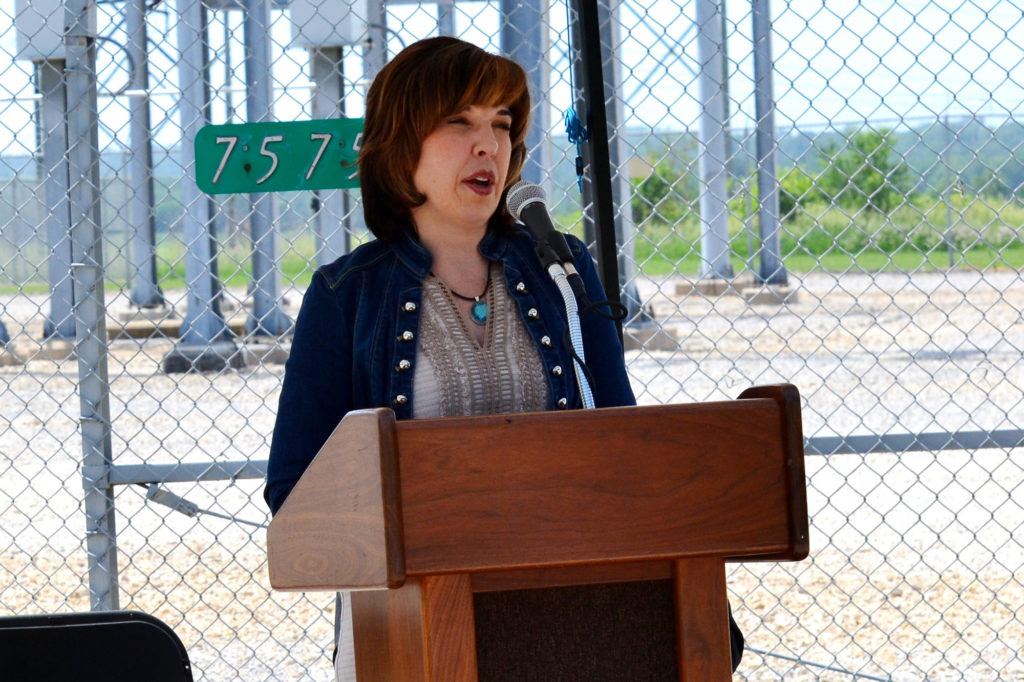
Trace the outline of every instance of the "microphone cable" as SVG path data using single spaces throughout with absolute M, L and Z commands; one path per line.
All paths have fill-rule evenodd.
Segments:
M 582 300 L 577 301 L 572 288 L 563 271 L 559 274 L 553 274 L 552 278 L 556 283 L 565 303 L 568 324 L 563 337 L 563 343 L 569 350 L 572 358 L 577 384 L 580 388 L 584 410 L 596 407 L 593 395 L 594 377 L 586 363 L 580 318 L 585 315 L 593 313 L 605 319 L 619 321 L 624 320 L 629 310 L 621 303 L 609 300 L 598 302 L 591 302 L 584 296 Z M 606 306 L 611 310 L 608 312 L 603 311 Z

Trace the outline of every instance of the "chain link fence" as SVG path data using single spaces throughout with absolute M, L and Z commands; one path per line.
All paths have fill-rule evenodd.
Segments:
M 751 384 L 793 382 L 803 394 L 812 552 L 803 563 L 730 565 L 730 598 L 749 645 L 738 675 L 745 679 L 1024 680 L 1024 502 L 1024 355 L 1024 39 L 1024 11 L 1013 1 L 880 0 L 827 3 L 646 0 L 604 6 L 605 74 L 622 289 L 632 314 L 624 328 L 629 372 L 641 404 L 729 399 Z M 537 24 L 523 23 L 518 6 L 486 2 L 353 4 L 351 44 L 310 51 L 292 22 L 297 6 L 265 3 L 267 20 L 229 0 L 95 3 L 95 169 L 76 160 L 82 97 L 72 97 L 85 51 L 64 48 L 62 3 L 0 0 L 0 492 L 0 614 L 27 614 L 117 607 L 143 610 L 169 622 L 185 643 L 199 680 L 332 679 L 333 595 L 272 593 L 266 575 L 262 477 L 288 345 L 287 330 L 314 267 L 366 237 L 356 194 L 339 191 L 208 198 L 195 191 L 189 137 L 200 124 L 256 120 L 260 105 L 280 121 L 360 113 L 367 80 L 387 55 L 420 37 L 450 32 L 493 50 L 540 46 L 525 62 L 538 92 L 532 156 L 558 223 L 588 237 L 575 169 L 578 151 L 563 123 L 579 88 L 569 7 L 537 6 Z M 262 106 L 246 72 L 262 40 L 271 66 Z M 82 241 L 81 191 L 91 193 L 100 251 Z M 101 287 L 89 288 L 89 255 L 98 253 Z

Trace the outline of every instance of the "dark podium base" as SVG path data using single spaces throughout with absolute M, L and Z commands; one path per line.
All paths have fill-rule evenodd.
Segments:
M 661 682 L 679 679 L 676 631 L 672 583 L 668 580 L 537 589 L 475 594 L 474 600 L 479 682 Z

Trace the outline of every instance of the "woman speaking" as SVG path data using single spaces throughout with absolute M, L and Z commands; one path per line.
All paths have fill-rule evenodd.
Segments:
M 519 178 L 526 153 L 525 141 L 531 102 L 525 73 L 519 64 L 452 37 L 422 40 L 403 50 L 381 70 L 367 93 L 359 172 L 366 225 L 376 238 L 314 273 L 297 318 L 271 445 L 265 499 L 275 513 L 342 417 L 352 409 L 389 407 L 402 419 L 582 408 L 561 294 L 534 254 L 535 240 L 506 212 L 505 193 Z M 478 625 L 492 624 L 490 633 L 479 631 L 481 678 L 556 679 L 543 674 L 563 635 L 556 615 L 571 612 L 573 622 L 599 621 L 612 638 L 632 644 L 627 626 L 607 627 L 618 620 L 621 603 L 573 594 L 562 604 L 555 593 L 545 597 L 545 614 L 535 614 L 523 601 L 499 595 L 476 602 Z M 594 404 L 598 407 L 635 405 L 616 328 L 607 311 L 584 315 L 580 322 Z M 567 239 L 590 301 L 606 300 L 591 257 L 578 239 Z M 488 648 L 533 660 L 535 670 L 507 670 L 505 655 L 491 657 Z M 628 660 L 622 664 L 640 676 L 628 679 L 652 679 Z M 352 669 L 343 647 L 336 667 Z M 531 640 L 516 643 L 516 632 L 530 631 Z M 579 680 L 601 679 L 578 667 Z M 606 649 L 595 663 L 602 669 L 610 653 Z M 553 641 L 550 655 L 536 642 Z M 501 639 L 495 647 L 484 646 L 490 637 Z

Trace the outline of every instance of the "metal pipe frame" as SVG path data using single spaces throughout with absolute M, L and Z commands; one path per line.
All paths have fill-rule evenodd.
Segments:
M 1024 446 L 1024 430 L 996 430 L 992 431 L 980 431 L 853 435 L 830 437 L 817 437 L 806 439 L 804 443 L 805 455 L 814 456 L 916 452 L 936 452 L 957 450 L 1008 449 Z M 225 481 L 266 478 L 267 460 L 233 460 L 235 461 L 185 462 L 173 464 L 116 465 L 105 469 L 108 485 L 127 485 L 147 483 L 175 483 Z
M 94 0 L 69 0 L 65 6 L 66 87 L 69 107 L 67 120 L 69 189 L 68 202 L 71 218 L 71 250 L 75 292 L 76 352 L 79 372 L 80 424 L 83 453 L 83 478 L 90 601 L 92 610 L 113 610 L 119 607 L 116 529 L 113 490 L 108 477 L 112 462 L 111 432 L 107 362 L 106 304 L 104 299 L 99 158 L 96 59 L 96 38 L 90 29 L 88 19 Z

